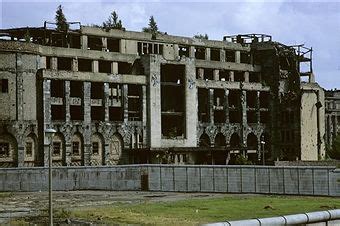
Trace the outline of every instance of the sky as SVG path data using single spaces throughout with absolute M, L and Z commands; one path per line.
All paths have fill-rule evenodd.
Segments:
M 317 82 L 326 89 L 340 89 L 340 1 L 278 1 L 259 1 L 249 0 L 233 1 L 221 0 L 217 1 L 199 0 L 194 1 L 182 0 L 150 0 L 146 1 L 140 0 L 125 1 L 121 0 L 84 0 L 80 1 L 74 0 L 55 1 L 51 0 L 40 1 L 36 0 L 0 0 L 0 29 L 7 28 L 33 26 L 43 26 L 43 21 L 54 21 L 56 7 L 61 3 L 65 15 L 68 21 L 79 21 L 83 25 L 100 24 L 108 18 L 111 12 L 115 9 L 126 30 L 139 31 L 148 24 L 149 17 L 153 15 L 160 31 L 166 32 L 171 35 L 187 36 L 191 37 L 196 34 L 207 33 L 210 39 L 217 40 L 222 40 L 224 35 L 229 35 L 253 33 L 262 33 L 271 35 L 274 40 L 288 45 L 301 44 L 313 48 L 313 69 Z

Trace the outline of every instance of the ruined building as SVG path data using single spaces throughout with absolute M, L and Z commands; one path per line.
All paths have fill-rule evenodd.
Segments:
M 242 155 L 255 163 L 265 158 L 268 163 L 276 159 L 289 160 L 303 159 L 316 160 L 324 155 L 324 91 L 315 83 L 311 65 L 311 50 L 301 46 L 289 46 L 273 41 L 270 35 L 247 35 L 227 36 L 221 41 L 205 40 L 161 34 L 153 35 L 147 33 L 116 30 L 112 29 L 108 31 L 99 28 L 84 26 L 66 32 L 59 32 L 45 23 L 45 27 L 8 29 L 0 30 L 0 53 L 0 165 L 4 167 L 19 166 L 39 166 L 47 164 L 48 147 L 44 146 L 44 129 L 53 128 L 58 131 L 53 138 L 53 165 L 109 165 L 133 163 L 218 164 L 237 164 L 236 157 Z M 305 72 L 301 73 L 303 64 L 310 65 Z M 309 81 L 301 83 L 302 76 L 307 76 Z
M 326 129 L 326 144 L 327 144 L 329 148 L 331 148 L 334 140 L 340 133 L 340 90 L 330 90 L 325 92 L 325 103 L 326 115 L 325 119 Z

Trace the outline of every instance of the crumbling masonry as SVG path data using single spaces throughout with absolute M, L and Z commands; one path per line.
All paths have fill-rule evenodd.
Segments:
M 127 163 L 221 164 L 234 164 L 238 155 L 243 155 L 255 163 L 265 158 L 267 163 L 278 159 L 285 160 L 307 159 L 314 160 L 324 156 L 324 91 L 315 83 L 311 65 L 312 50 L 301 46 L 288 46 L 273 41 L 269 35 L 248 35 L 226 36 L 223 41 L 204 40 L 159 34 L 154 37 L 148 33 L 114 30 L 106 31 L 100 28 L 82 26 L 66 33 L 50 28 L 46 26 L 39 28 L 20 28 L 1 30 L 0 51 L 0 103 L 0 165 L 4 167 L 47 165 L 48 146 L 44 146 L 44 128 L 54 128 L 57 132 L 53 139 L 53 165 L 111 165 Z M 311 66 L 303 74 L 300 66 L 306 63 Z M 308 78 L 308 82 L 300 82 L 303 76 Z

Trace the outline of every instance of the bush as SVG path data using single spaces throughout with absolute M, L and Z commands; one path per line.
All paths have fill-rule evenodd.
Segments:
M 338 134 L 333 141 L 333 144 L 331 148 L 328 148 L 327 153 L 327 154 L 330 158 L 340 160 L 340 134 Z

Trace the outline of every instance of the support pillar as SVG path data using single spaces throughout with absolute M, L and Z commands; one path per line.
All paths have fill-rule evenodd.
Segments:
M 205 53 L 205 60 L 206 60 L 210 61 L 211 57 L 211 49 L 210 48 L 206 48 Z
M 122 93 L 123 97 L 123 110 L 124 122 L 127 122 L 128 120 L 128 86 L 127 84 L 123 84 L 122 90 L 123 94 Z
M 223 105 L 224 103 L 225 117 L 225 122 L 228 124 L 230 120 L 229 119 L 229 98 L 228 100 L 229 94 L 229 90 L 225 89 L 224 101 Z
M 83 133 L 84 139 L 84 165 L 86 166 L 90 165 L 90 157 L 92 153 L 91 130 L 91 82 L 84 82 L 83 92 L 84 94 L 84 135 Z
M 110 102 L 109 95 L 110 92 L 109 83 L 105 82 L 107 83 L 104 83 L 104 101 L 105 113 L 104 118 L 105 122 L 108 122 L 109 120 L 109 106 Z
M 209 105 L 209 119 L 210 123 L 214 123 L 214 89 L 209 89 L 208 97 Z

